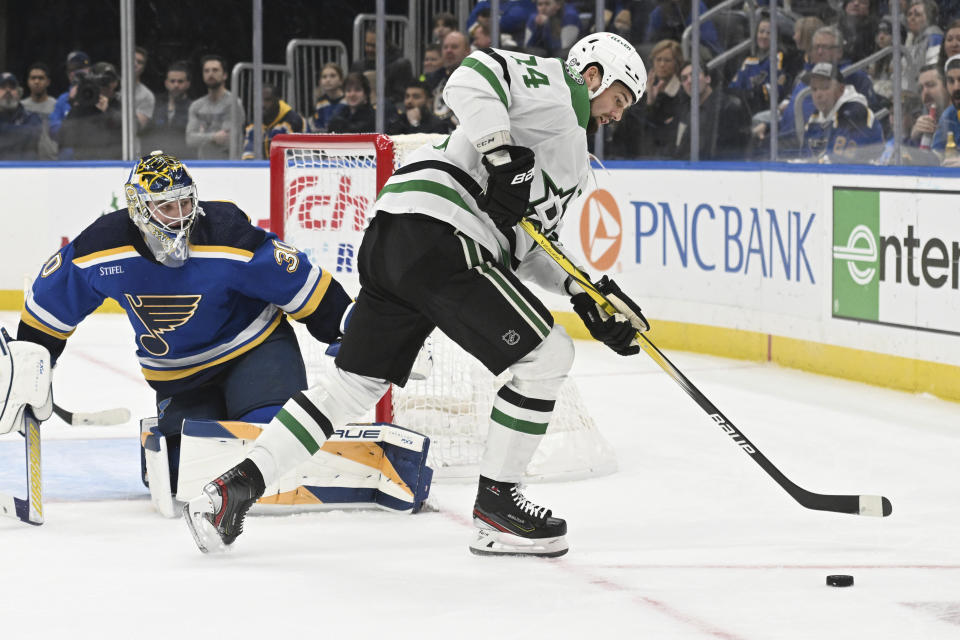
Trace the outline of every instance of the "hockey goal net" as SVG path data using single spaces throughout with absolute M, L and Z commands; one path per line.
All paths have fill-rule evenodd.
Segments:
M 307 253 L 311 261 L 332 272 L 352 296 L 360 290 L 354 261 L 378 191 L 408 153 L 425 144 L 439 144 L 445 136 L 423 135 L 412 136 L 301 134 L 278 136 L 272 140 L 270 155 L 271 183 L 271 228 L 282 240 Z M 395 423 L 428 436 L 431 440 L 429 461 L 438 479 L 476 478 L 484 446 L 488 419 L 496 390 L 509 378 L 509 371 L 495 379 L 482 365 L 439 331 L 432 333 L 421 355 L 432 361 L 431 373 L 423 380 L 412 380 L 403 388 L 394 387 L 379 403 L 375 414 L 366 418 Z M 528 480 L 557 480 L 609 474 L 617 469 L 612 447 L 604 440 L 586 410 L 574 380 L 568 379 L 560 394 L 549 429 L 527 471 Z M 311 385 L 331 359 L 323 355 L 324 347 L 311 337 L 300 324 L 295 322 Z

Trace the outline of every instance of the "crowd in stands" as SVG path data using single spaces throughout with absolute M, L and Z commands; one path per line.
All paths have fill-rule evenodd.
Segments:
M 609 159 L 687 159 L 691 155 L 693 108 L 698 110 L 700 160 L 769 160 L 771 131 L 777 130 L 778 159 L 828 163 L 894 163 L 893 102 L 898 93 L 902 107 L 901 163 L 957 166 L 956 142 L 960 132 L 960 0 L 796 0 L 778 3 L 776 51 L 772 51 L 770 0 L 751 0 L 716 12 L 700 23 L 700 66 L 690 59 L 691 0 L 605 0 L 604 25 L 636 46 L 649 67 L 646 95 L 614 126 L 605 128 L 604 156 Z M 120 76 L 111 62 L 93 62 L 83 51 L 72 51 L 65 62 L 70 89 L 55 98 L 47 93 L 51 83 L 50 67 L 39 61 L 23 71 L 26 86 L 10 71 L 0 74 L 0 160 L 116 159 L 121 156 Z M 233 138 L 244 159 L 255 157 L 253 124 L 235 132 L 233 122 L 251 122 L 239 99 L 227 88 L 228 66 L 220 56 L 207 55 L 198 62 L 205 95 L 190 100 L 193 63 L 180 60 L 167 65 L 162 93 L 139 80 L 149 60 L 148 51 L 137 47 L 135 59 L 135 116 L 139 152 L 161 148 L 185 158 L 228 159 Z M 492 46 L 491 2 L 476 1 L 461 32 L 454 14 L 435 14 L 429 41 L 421 44 L 422 60 L 407 60 L 392 42 L 386 45 L 384 130 L 387 134 L 448 133 L 458 124 L 442 97 L 446 81 L 471 51 Z M 353 133 L 375 131 L 377 35 L 364 32 L 363 55 L 345 69 L 331 62 L 318 71 L 314 112 L 298 114 L 277 86 L 263 86 L 263 154 L 267 156 L 271 139 L 279 133 L 312 132 Z M 595 0 L 501 0 L 498 21 L 501 48 L 534 55 L 564 57 L 571 45 L 595 27 Z M 901 85 L 894 86 L 893 39 L 900 40 Z M 899 2 L 901 29 L 894 34 L 890 3 Z M 744 40 L 751 47 L 738 56 L 719 56 Z M 771 57 L 775 66 L 777 103 L 771 110 Z M 698 9 L 702 15 L 718 4 L 718 0 L 702 0 Z M 698 78 L 698 95 L 693 99 L 694 76 Z

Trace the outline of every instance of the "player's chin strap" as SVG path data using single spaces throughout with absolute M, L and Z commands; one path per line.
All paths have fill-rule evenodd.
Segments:
M 798 486 L 789 479 L 771 462 L 721 413 L 685 375 L 676 368 L 645 334 L 638 330 L 636 336 L 637 343 L 667 374 L 671 376 L 723 431 L 769 475 L 801 505 L 810 509 L 874 516 L 888 516 L 892 511 L 892 505 L 886 497 L 871 495 L 833 495 L 812 493 Z M 525 218 L 518 223 L 531 237 L 596 303 L 602 310 L 611 315 L 621 312 L 615 301 L 606 296 L 529 220 Z

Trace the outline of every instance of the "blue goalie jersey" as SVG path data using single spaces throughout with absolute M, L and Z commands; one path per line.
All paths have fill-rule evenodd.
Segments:
M 340 284 L 297 249 L 280 241 L 276 235 L 254 226 L 239 208 L 228 202 L 200 202 L 204 215 L 198 217 L 190 236 L 189 259 L 178 269 L 157 263 L 125 209 L 102 216 L 47 261 L 27 295 L 17 338 L 44 344 L 55 360 L 78 324 L 110 297 L 124 309 L 136 335 L 136 352 L 145 378 L 156 391 L 174 393 L 209 379 L 235 359 L 264 342 L 287 316 L 305 323 L 313 336 L 328 344 L 340 337 L 340 319 L 351 300 Z

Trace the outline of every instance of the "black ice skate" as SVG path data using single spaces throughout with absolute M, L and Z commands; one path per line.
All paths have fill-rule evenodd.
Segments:
M 196 543 L 202 552 L 223 551 L 242 533 L 244 517 L 251 506 L 263 493 L 265 487 L 260 471 L 252 461 L 247 459 L 205 486 L 202 495 L 188 502 L 184 507 L 184 517 Z
M 480 555 L 514 555 L 552 557 L 563 555 L 569 550 L 565 536 L 567 528 L 565 520 L 553 517 L 550 510 L 532 503 L 523 496 L 521 486 L 515 483 L 497 482 L 481 476 L 473 514 L 476 529 L 474 541 L 469 545 L 472 553 Z

